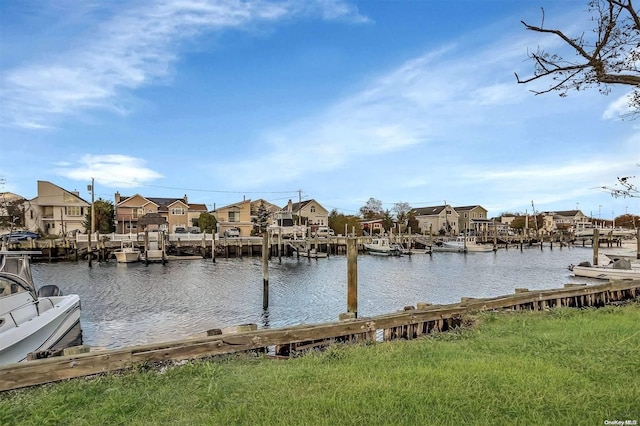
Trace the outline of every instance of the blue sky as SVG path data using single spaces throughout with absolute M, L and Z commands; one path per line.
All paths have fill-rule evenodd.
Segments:
M 585 1 L 538 1 L 495 0 L 446 2 L 433 0 L 393 1 L 302 0 L 46 1 L 10 0 L 0 3 L 0 190 L 36 197 L 36 180 L 47 180 L 90 199 L 85 185 L 96 178 L 96 196 L 112 200 L 115 192 L 160 197 L 189 195 L 189 201 L 220 207 L 246 198 L 262 198 L 282 206 L 290 199 L 315 199 L 328 208 L 352 215 L 373 196 L 390 209 L 399 201 L 418 207 L 448 203 L 454 206 L 481 204 L 494 216 L 504 212 L 531 212 L 531 201 L 539 211 L 578 209 L 606 220 L 626 212 L 640 214 L 640 199 L 614 199 L 598 187 L 616 184 L 616 176 L 640 175 L 640 120 L 621 120 L 629 87 L 615 88 L 605 97 L 597 89 L 571 93 L 564 99 L 555 94 L 535 96 L 529 90 L 543 87 L 518 85 L 513 74 L 531 75 L 531 63 L 526 61 L 527 49 L 563 47 L 556 39 L 525 31 L 520 21 L 538 24 L 545 8 L 545 26 L 578 35 L 592 27 Z

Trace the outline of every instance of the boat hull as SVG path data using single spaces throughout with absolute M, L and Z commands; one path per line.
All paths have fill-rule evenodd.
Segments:
M 573 266 L 572 269 L 573 275 L 581 277 L 610 280 L 623 280 L 640 279 L 640 270 L 636 269 L 619 269 L 589 266 Z
M 82 344 L 82 337 L 80 323 L 80 302 L 78 294 L 66 296 L 39 298 L 39 304 L 44 304 L 47 299 L 52 303 L 52 307 L 27 321 L 21 323 L 17 326 L 3 332 L 0 344 L 0 365 L 24 361 L 29 353 L 51 349 L 57 349 Z
M 118 263 L 131 263 L 138 262 L 140 259 L 140 252 L 131 252 L 115 251 L 114 254 L 115 258 Z

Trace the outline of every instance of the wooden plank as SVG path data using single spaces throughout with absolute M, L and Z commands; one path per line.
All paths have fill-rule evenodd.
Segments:
M 102 373 L 111 372 L 132 367 L 131 356 L 130 352 L 124 351 L 107 351 L 103 353 L 89 353 L 76 356 L 65 356 L 15 364 L 11 364 L 0 369 L 0 391 L 8 390 L 56 381 Z

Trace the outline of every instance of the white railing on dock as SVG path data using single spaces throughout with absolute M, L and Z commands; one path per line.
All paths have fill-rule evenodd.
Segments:
M 112 241 L 124 241 L 128 240 L 137 241 L 144 241 L 144 233 L 135 234 L 137 233 L 118 234 L 116 233 L 104 234 L 94 233 L 91 238 L 92 242 L 105 240 Z M 177 234 L 168 234 L 169 238 L 169 241 L 203 241 L 201 240 L 210 241 L 213 239 L 213 234 L 201 233 L 181 233 Z M 89 234 L 76 234 L 76 242 L 88 242 Z M 155 234 L 155 232 L 150 232 L 150 234 Z M 216 240 L 220 239 L 216 235 Z

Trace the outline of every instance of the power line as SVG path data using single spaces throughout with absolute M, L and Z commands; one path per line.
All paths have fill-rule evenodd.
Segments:
M 220 190 L 212 190 L 196 188 L 190 188 L 178 187 L 164 186 L 156 185 L 142 184 L 138 187 L 145 187 L 167 189 L 185 191 L 187 191 L 213 193 L 240 194 L 284 194 L 289 193 L 291 194 L 296 193 L 297 195 L 298 190 L 282 191 L 242 191 Z M 131 184 L 131 182 L 114 182 L 116 183 L 127 184 Z

